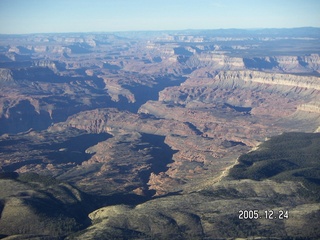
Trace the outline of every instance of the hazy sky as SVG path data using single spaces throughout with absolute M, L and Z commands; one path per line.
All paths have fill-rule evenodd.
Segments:
M 0 0 L 0 33 L 27 33 L 60 32 L 84 32 L 107 31 L 148 30 L 208 29 L 231 28 L 283 28 L 311 26 L 320 28 L 320 0 Z

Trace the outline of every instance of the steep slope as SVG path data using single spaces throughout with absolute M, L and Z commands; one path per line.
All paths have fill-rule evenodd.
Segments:
M 229 173 L 229 177 L 237 179 L 251 179 L 255 180 L 272 179 L 279 181 L 283 181 L 287 180 L 304 182 L 309 185 L 315 184 L 315 186 L 320 183 L 319 158 L 320 134 L 318 133 L 313 134 L 301 133 L 285 133 L 276 137 L 275 137 L 259 146 L 259 150 L 254 151 L 240 157 L 239 157 L 237 166 L 232 168 Z M 316 199 L 320 199 L 320 195 L 313 195 Z
M 90 224 L 90 219 L 88 219 L 87 214 L 94 209 L 95 205 L 92 203 L 92 199 L 86 194 L 66 183 L 60 182 L 48 176 L 40 176 L 34 173 L 28 173 L 19 175 L 15 173 L 11 174 L 7 173 L 1 173 L 0 183 L 1 187 L 0 192 L 1 211 L 0 226 L 0 236 L 19 235 L 16 239 L 24 239 L 32 236 L 45 239 L 47 238 L 58 239 L 64 236 L 80 229 Z
M 209 111 L 213 115 L 228 118 L 227 112 L 237 112 L 250 123 L 252 120 L 263 124 L 269 124 L 270 130 L 275 129 L 276 125 L 289 130 L 304 131 L 314 131 L 320 125 L 319 116 L 318 104 L 320 97 L 319 85 L 320 81 L 319 77 L 301 76 L 289 74 L 283 74 L 252 71 L 220 71 L 218 74 L 213 71 L 207 72 L 202 68 L 193 72 L 187 80 L 178 87 L 167 88 L 159 93 L 159 99 L 157 102 L 153 101 L 149 101 L 140 108 L 139 112 L 153 114 L 158 117 L 163 117 L 177 119 L 182 119 L 179 115 L 183 114 L 186 119 L 204 132 L 205 127 L 200 123 L 202 119 L 211 119 L 208 115 Z M 193 111 L 200 116 L 199 121 L 194 121 L 188 112 Z M 169 111 L 169 107 L 173 109 L 179 109 L 179 111 Z M 309 123 L 304 125 L 304 121 Z
M 240 164 L 232 169 L 236 158 L 267 138 L 287 131 L 320 132 L 319 29 L 307 29 L 221 30 L 216 31 L 140 32 L 109 34 L 83 33 L 14 35 L 0 36 L 0 171 L 23 173 L 34 172 L 55 177 L 74 185 L 82 191 L 109 198 L 104 206 L 109 206 L 90 215 L 95 224 L 77 235 L 89 238 L 134 238 L 223 238 L 239 236 L 315 237 L 319 232 L 300 233 L 308 226 L 314 227 L 318 216 L 318 200 L 312 191 L 317 190 L 318 178 L 317 166 L 295 159 L 289 159 L 283 155 L 308 157 L 308 150 L 315 157 L 319 150 L 304 142 L 304 135 L 299 135 L 305 148 L 287 151 L 279 157 L 269 158 L 269 150 L 261 155 L 264 159 L 258 162 L 246 160 L 250 154 L 240 157 Z M 256 208 L 263 214 L 268 209 L 288 208 L 297 217 L 284 221 L 239 221 L 237 209 Z M 20 198 L 7 206 L 17 205 L 36 219 L 38 215 Z M 21 194 L 27 197 L 47 200 L 36 188 L 31 197 L 26 193 Z M 61 205 L 55 204 L 54 197 L 47 199 L 60 214 Z M 68 234 L 78 230 L 81 221 L 76 220 Z M 316 139 L 307 138 L 315 146 L 319 143 Z M 134 205 L 153 198 L 153 200 L 135 207 Z M 14 187 L 18 181 L 13 178 L 10 183 Z M 5 219 L 11 220 L 10 209 Z M 281 142 L 281 148 L 276 151 L 287 150 Z M 130 206 L 110 206 L 129 203 Z M 0 202 L 0 209 L 4 208 L 4 202 Z
M 320 235 L 318 225 L 320 217 L 319 190 L 320 190 L 318 169 L 320 165 L 319 152 L 320 134 L 291 133 L 272 138 L 261 145 L 258 149 L 240 157 L 238 163 L 218 182 L 208 179 L 184 192 L 173 196 L 167 196 L 149 201 L 136 206 L 109 206 L 92 212 L 89 216 L 93 220 L 93 225 L 75 235 L 71 235 L 69 239 L 86 239 L 113 238 L 118 237 L 140 239 L 150 238 L 165 239 L 226 239 L 238 237 L 253 238 L 280 238 L 284 239 L 299 238 L 317 239 Z M 298 158 L 296 154 L 287 156 L 293 163 L 285 165 L 276 173 L 277 177 L 264 175 L 259 181 L 250 179 L 250 176 L 260 176 L 265 172 L 258 167 L 254 167 L 257 163 L 264 162 L 264 166 L 272 166 L 276 164 L 282 164 L 282 160 L 277 156 L 295 152 L 300 151 L 299 160 L 300 166 L 297 162 Z M 250 171 L 249 179 L 243 175 L 239 176 L 239 167 L 244 171 Z M 251 167 L 246 159 L 254 159 L 254 163 Z M 253 215 L 254 211 L 259 215 Z

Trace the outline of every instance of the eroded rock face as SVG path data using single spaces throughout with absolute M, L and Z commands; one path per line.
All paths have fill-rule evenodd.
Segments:
M 313 174 L 320 163 L 312 160 L 318 157 L 320 134 L 288 133 L 270 139 L 254 150 L 247 154 L 240 157 L 238 162 L 233 166 L 217 181 L 213 179 L 197 183 L 189 188 L 190 192 L 156 199 L 134 206 L 119 205 L 105 207 L 92 212 L 89 216 L 93 222 L 93 226 L 89 227 L 79 235 L 80 239 L 105 236 L 112 237 L 119 236 L 143 239 L 150 237 L 178 239 L 226 238 L 244 236 L 276 236 L 281 238 L 297 236 L 314 239 L 319 235 L 319 229 L 316 227 L 320 209 L 318 189 L 320 185 L 315 182 L 318 177 L 301 180 L 301 176 Z M 284 165 L 278 158 L 282 154 L 291 156 Z M 282 164 L 282 168 L 272 168 L 276 164 Z M 259 168 L 269 168 L 270 171 L 259 171 Z M 262 177 L 257 181 L 253 181 L 257 176 Z M 150 181 L 157 181 L 153 175 Z M 300 156 L 294 154 L 298 149 Z M 242 171 L 249 173 L 243 176 Z M 258 164 L 250 164 L 251 160 Z
M 31 129 L 41 130 L 51 126 L 48 130 L 38 135 L 31 132 L 26 134 L 28 141 L 34 141 L 36 146 L 46 137 L 67 133 L 65 140 L 85 132 L 92 134 L 112 134 L 112 138 L 81 149 L 82 154 L 88 152 L 88 156 L 79 161 L 75 155 L 65 151 L 58 152 L 70 159 L 69 163 L 58 164 L 45 156 L 40 158 L 39 163 L 18 167 L 17 171 L 36 171 L 63 175 L 66 180 L 78 181 L 80 185 L 87 189 L 86 184 L 91 181 L 91 186 L 96 186 L 92 192 L 98 192 L 100 186 L 94 179 L 110 178 L 110 188 L 104 188 L 103 192 L 132 190 L 144 195 L 147 190 L 155 190 L 158 195 L 182 189 L 191 179 L 202 178 L 207 175 L 215 178 L 239 155 L 266 138 L 284 131 L 299 130 L 315 131 L 320 126 L 317 104 L 319 100 L 319 79 L 315 76 L 298 76 L 291 73 L 316 74 L 319 68 L 319 55 L 315 53 L 302 55 L 239 56 L 239 52 L 257 51 L 257 45 L 230 45 L 226 43 L 233 40 L 222 37 L 171 36 L 148 39 L 142 38 L 138 41 L 130 41 L 113 35 L 67 36 L 56 35 L 50 39 L 42 37 L 24 40 L 10 39 L 11 44 L 4 54 L 12 57 L 11 62 L 7 59 L 0 63 L 2 84 L 0 104 L 0 120 L 2 133 L 21 132 Z M 150 162 L 153 158 L 148 150 L 135 152 L 145 134 L 163 137 L 163 141 L 173 152 L 166 168 L 161 172 L 152 172 Z M 120 174 L 116 164 L 129 161 L 136 162 L 127 173 L 129 183 L 124 183 L 123 177 L 117 180 L 112 175 Z M 75 177 L 79 172 L 87 176 L 80 179 Z M 148 171 L 146 175 L 142 181 L 139 174 Z M 18 158 L 10 156 L 11 161 L 18 162 Z M 247 41 L 255 41 L 250 38 L 243 38 Z M 29 160 L 33 154 L 27 154 Z M 220 41 L 213 44 L 209 41 Z M 117 151 L 121 153 L 117 159 Z M 4 154 L 3 159 L 10 155 Z
M 161 102 L 179 104 L 191 109 L 198 108 L 220 108 L 224 106 L 231 107 L 237 111 L 242 112 L 249 112 L 255 116 L 272 116 L 277 118 L 281 118 L 291 115 L 298 109 L 302 109 L 299 105 L 304 104 L 314 105 L 315 102 L 319 101 L 319 78 L 282 74 L 265 73 L 253 71 L 223 71 L 209 79 L 207 73 L 199 71 L 179 87 L 171 88 L 166 89 L 159 94 L 159 99 Z
M 270 85 L 274 85 L 281 88 L 283 86 L 290 88 L 290 87 L 303 88 L 307 90 L 311 89 L 316 90 L 320 90 L 319 82 L 320 82 L 319 78 L 315 77 L 298 76 L 286 74 L 278 74 L 274 73 L 274 74 L 260 72 L 252 71 L 238 71 L 234 72 L 228 71 L 230 72 L 222 72 L 217 75 L 216 79 L 220 81 L 238 81 L 238 82 L 242 80 L 246 82 L 259 83 Z
M 221 55 L 214 53 L 209 54 L 207 53 L 202 53 L 197 55 L 195 55 L 191 58 L 188 60 L 187 64 L 192 67 L 208 67 L 208 66 L 216 70 L 223 70 L 221 69 L 230 70 L 238 70 L 245 69 L 245 65 L 243 59 L 244 58 L 229 57 L 221 54 Z
M 111 131 L 114 129 L 121 129 L 126 130 L 165 136 L 167 135 L 174 134 L 184 136 L 190 136 L 195 135 L 198 133 L 187 124 L 183 122 L 166 119 L 159 119 L 150 117 L 146 115 L 133 114 L 125 111 L 120 111 L 116 109 L 99 109 L 97 110 L 89 111 L 80 113 L 69 118 L 66 122 L 61 124 L 70 127 L 81 129 L 94 133 L 98 133 Z
M 154 195 L 154 191 L 150 191 L 146 183 L 153 172 L 161 172 L 167 170 L 167 164 L 171 162 L 172 155 L 174 151 L 164 143 L 164 137 L 154 135 L 135 132 L 128 132 L 124 130 L 113 131 L 114 136 L 107 140 L 99 143 L 87 149 L 86 153 L 92 154 L 90 158 L 79 165 L 60 175 L 58 178 L 71 182 L 87 192 L 97 194 L 107 195 L 111 192 L 118 193 L 132 193 L 149 197 Z
M 271 196 L 285 197 L 303 190 L 301 186 L 286 182 L 280 186 L 273 182 L 258 183 L 247 180 L 228 182 L 222 181 L 239 156 L 268 138 L 286 131 L 319 131 L 320 121 L 319 49 L 313 42 L 319 37 L 312 35 L 310 40 L 296 41 L 292 48 L 283 48 L 283 42 L 293 37 L 261 34 L 255 37 L 242 35 L 226 36 L 222 33 L 209 31 L 197 33 L 156 33 L 146 36 L 142 33 L 96 34 L 57 34 L 16 38 L 11 36 L 0 38 L 0 134 L 0 169 L 5 172 L 12 171 L 20 173 L 34 172 L 54 176 L 60 180 L 68 181 L 84 191 L 96 195 L 110 196 L 108 204 L 129 203 L 159 197 L 164 197 L 135 207 L 110 206 L 89 215 L 96 225 L 81 234 L 85 237 L 96 235 L 112 237 L 129 233 L 150 237 L 149 229 L 153 229 L 153 236 L 160 236 L 166 230 L 165 238 L 176 237 L 175 233 L 183 228 L 185 233 L 179 233 L 179 238 L 230 237 L 218 235 L 219 229 L 223 229 L 231 213 L 219 215 L 224 210 L 237 206 L 246 207 L 250 205 L 268 209 L 276 206 L 269 203 L 255 205 L 255 198 L 267 197 L 259 190 L 264 190 Z M 235 192 L 253 199 L 236 202 L 232 198 Z M 294 222 L 290 222 L 286 228 L 294 236 Z M 259 229 L 260 223 L 255 222 L 249 227 Z M 313 204 L 306 215 L 315 213 Z M 222 199 L 212 199 L 212 194 L 220 195 Z M 189 213 L 180 209 L 191 205 Z M 96 229 L 108 226 L 102 233 Z M 288 192 L 278 192 L 283 186 Z M 305 210 L 309 203 L 305 202 L 306 206 L 297 207 Z M 166 195 L 178 194 L 167 199 Z M 291 211 L 298 211 L 294 205 Z M 185 205 L 176 204 L 181 200 Z M 137 226 L 137 219 L 142 221 Z
M 0 81 L 1 85 L 7 84 L 11 82 L 13 82 L 12 71 L 11 71 L 8 69 L 0 69 L 0 75 L 1 77 Z

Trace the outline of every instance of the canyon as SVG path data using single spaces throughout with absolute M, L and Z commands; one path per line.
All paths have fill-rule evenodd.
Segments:
M 146 239 L 185 239 L 230 238 L 244 235 L 267 237 L 306 237 L 315 238 L 320 235 L 319 230 L 310 230 L 310 235 L 294 228 L 299 219 L 282 222 L 278 233 L 273 222 L 266 230 L 267 222 L 241 222 L 239 230 L 236 226 L 238 210 L 249 205 L 261 210 L 287 208 L 305 224 L 313 226 L 313 222 L 319 220 L 319 199 L 313 199 L 309 194 L 319 187 L 287 176 L 281 180 L 268 178 L 258 181 L 247 176 L 241 178 L 234 172 L 241 164 L 241 158 L 262 148 L 268 141 L 284 134 L 301 132 L 308 134 L 305 146 L 317 146 L 320 127 L 320 31 L 317 27 L 286 30 L 191 30 L 171 32 L 68 33 L 62 34 L 0 35 L 0 173 L 4 176 L 0 183 L 17 189 L 18 194 L 2 191 L 0 198 L 0 235 L 4 237 L 23 233 L 18 239 L 25 239 L 31 234 L 39 234 L 34 227 L 6 231 L 14 202 L 35 218 L 35 214 L 23 200 L 37 198 L 34 209 L 51 194 L 51 201 L 57 201 L 60 192 L 66 199 L 56 207 L 63 209 L 63 204 L 86 208 L 79 216 L 73 212 L 61 216 L 70 226 L 67 231 L 57 224 L 55 215 L 47 219 L 59 230 L 47 230 L 43 238 L 51 236 L 75 239 L 123 238 Z M 43 175 L 56 183 L 52 187 L 38 183 Z M 227 229 L 229 225 L 234 230 L 219 235 L 219 228 Z M 271 203 L 266 200 L 275 196 L 277 202 Z M 320 181 L 315 169 L 314 182 Z M 303 136 L 291 134 L 289 140 Z M 35 173 L 27 180 L 18 180 Z M 292 202 L 284 199 L 292 196 Z M 320 162 L 319 156 L 312 161 Z M 141 224 L 134 223 L 138 217 Z M 311 164 L 308 168 L 317 168 Z

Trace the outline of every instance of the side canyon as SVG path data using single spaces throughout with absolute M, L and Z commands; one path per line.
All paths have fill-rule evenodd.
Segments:
M 21 235 L 20 240 L 32 233 L 34 227 L 15 228 L 7 228 L 11 218 L 7 214 L 13 203 L 24 209 L 29 208 L 24 199 L 44 199 L 50 195 L 51 202 L 65 196 L 65 204 L 73 206 L 69 213 L 60 217 L 67 223 L 74 219 L 69 230 L 48 230 L 42 237 L 49 236 L 88 239 L 114 238 L 118 236 L 137 239 L 202 239 L 247 236 L 246 228 L 253 232 L 250 236 L 275 237 L 316 237 L 320 232 L 313 229 L 310 235 L 294 229 L 297 219 L 282 224 L 278 233 L 271 227 L 263 233 L 266 222 L 242 222 L 237 230 L 237 209 L 250 204 L 260 209 L 286 207 L 301 215 L 301 222 L 312 225 L 312 220 L 319 219 L 319 199 L 312 199 L 309 193 L 318 187 L 318 183 L 306 184 L 291 177 L 258 180 L 250 177 L 239 177 L 234 170 L 245 156 L 277 141 L 302 138 L 310 149 L 317 145 L 320 125 L 320 29 L 293 29 L 290 35 L 285 31 L 242 30 L 234 33 L 217 30 L 197 31 L 117 33 L 111 34 L 76 34 L 0 35 L 0 163 L 1 185 L 17 189 L 17 193 L 0 192 L 0 208 L 2 215 L 0 222 L 0 236 Z M 41 185 L 41 175 L 54 180 L 56 185 Z M 224 229 L 224 225 L 233 228 L 231 235 L 219 233 L 218 228 Z M 277 203 L 266 203 L 267 196 L 276 198 Z M 85 206 L 79 217 L 72 210 Z M 305 169 L 317 168 L 313 164 L 304 166 L 291 162 Z M 136 227 L 135 219 L 140 215 L 141 225 Z M 293 195 L 292 204 L 282 199 Z M 54 227 L 59 223 L 51 216 Z M 309 155 L 301 149 L 301 156 Z M 307 197 L 299 200 L 300 193 Z M 282 172 L 289 171 L 286 164 Z M 191 211 L 182 211 L 189 206 Z M 27 189 L 31 181 L 32 190 Z

